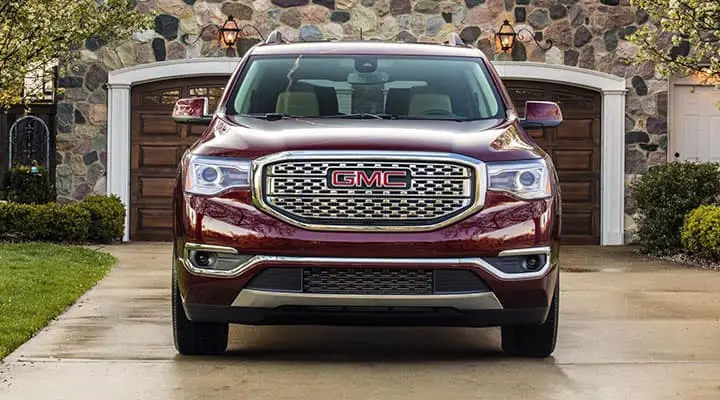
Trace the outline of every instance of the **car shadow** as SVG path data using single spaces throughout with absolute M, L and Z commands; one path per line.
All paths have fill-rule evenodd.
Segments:
M 291 361 L 327 363 L 361 363 L 372 362 L 387 363 L 446 362 L 471 361 L 476 362 L 506 360 L 518 360 L 504 355 L 501 350 L 499 328 L 476 329 L 470 328 L 345 327 L 256 327 L 232 326 L 230 334 L 230 342 L 226 353 L 212 358 L 230 361 L 283 362 Z M 553 364 L 555 360 L 550 357 L 536 362 Z

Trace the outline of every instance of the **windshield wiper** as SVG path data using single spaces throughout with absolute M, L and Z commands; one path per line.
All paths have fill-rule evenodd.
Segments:
M 280 113 L 274 112 L 276 113 L 267 113 L 245 114 L 237 114 L 241 117 L 246 117 L 262 119 L 269 121 L 275 121 L 288 118 L 299 118 L 295 116 L 284 113 Z
M 343 114 L 322 116 L 321 118 L 336 119 L 391 119 L 389 120 L 396 119 L 400 119 L 399 115 L 386 114 L 362 113 L 356 113 L 352 114 Z
M 318 118 L 337 119 L 370 119 L 393 120 L 413 120 L 436 121 L 456 121 L 454 122 L 472 121 L 463 117 L 437 118 L 417 116 L 400 115 L 392 114 L 386 114 L 382 113 L 378 114 L 368 113 L 356 113 L 354 114 L 343 114 L 322 116 Z

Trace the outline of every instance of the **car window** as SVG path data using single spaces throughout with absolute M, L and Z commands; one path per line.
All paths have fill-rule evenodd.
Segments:
M 225 111 L 229 114 L 255 114 L 282 113 L 297 117 L 314 118 L 330 117 L 361 113 L 382 114 L 418 119 L 445 120 L 469 120 L 499 118 L 504 111 L 498 93 L 481 59 L 462 58 L 344 55 L 340 56 L 290 56 L 252 57 L 245 69 L 241 78 L 231 92 L 231 99 Z

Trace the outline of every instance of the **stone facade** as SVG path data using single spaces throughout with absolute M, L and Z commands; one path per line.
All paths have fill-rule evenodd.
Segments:
M 316 40 L 325 37 L 346 38 L 359 36 L 362 29 L 364 39 L 378 38 L 411 41 L 440 41 L 450 32 L 458 32 L 466 42 L 474 44 L 491 57 L 498 58 L 494 46 L 494 33 L 506 18 L 518 28 L 526 28 L 540 40 L 551 40 L 555 46 L 545 52 L 533 42 L 518 43 L 511 55 L 513 60 L 562 64 L 605 72 L 625 78 L 627 83 L 626 134 L 626 181 L 646 171 L 649 166 L 663 163 L 666 158 L 667 130 L 667 82 L 656 75 L 652 65 L 632 66 L 627 63 L 636 49 L 624 38 L 649 21 L 647 14 L 630 6 L 627 0 L 270 0 L 135 0 L 137 10 L 156 13 L 154 29 L 135 34 L 132 39 L 109 46 L 93 39 L 87 40 L 78 60 L 58 82 L 65 92 L 57 109 L 57 177 L 59 201 L 70 202 L 90 194 L 105 192 L 107 109 L 107 71 L 145 63 L 175 59 L 224 56 L 225 52 L 207 29 L 196 43 L 190 44 L 208 23 L 222 24 L 228 15 L 233 15 L 241 23 L 252 23 L 265 33 L 277 28 L 290 40 Z M 626 229 L 629 235 L 634 230 L 629 192 L 626 204 Z M 259 40 L 250 36 L 239 41 L 237 51 L 241 54 Z

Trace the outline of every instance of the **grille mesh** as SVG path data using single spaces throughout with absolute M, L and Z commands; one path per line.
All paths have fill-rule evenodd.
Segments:
M 297 292 L 358 295 L 366 294 L 401 295 L 417 295 L 440 294 L 475 293 L 490 291 L 482 280 L 470 270 L 458 269 L 438 269 L 434 270 L 414 269 L 391 269 L 373 268 L 357 269 L 326 267 L 305 268 L 291 267 L 274 267 L 263 270 L 247 284 L 248 289 L 288 292 Z
M 303 214 L 309 210 L 313 210 L 313 216 L 317 218 L 366 220 L 367 219 L 383 219 L 402 220 L 407 218 L 416 219 L 431 219 L 441 217 L 462 207 L 464 201 L 460 199 L 419 199 L 385 198 L 380 199 L 366 198 L 303 198 L 269 197 L 273 204 L 293 214 Z
M 355 161 L 351 160 L 315 161 L 298 161 L 290 160 L 267 165 L 263 171 L 263 202 L 273 210 L 299 222 L 317 225 L 423 226 L 442 222 L 468 209 L 473 203 L 475 194 L 473 188 L 475 176 L 473 168 L 453 161 Z M 335 169 L 358 170 L 368 171 L 377 170 L 409 171 L 410 182 L 407 188 L 332 188 L 328 183 L 330 172 Z
M 305 268 L 303 272 L 303 291 L 307 293 L 330 294 L 377 295 L 429 295 L 433 293 L 433 270 L 412 269 L 332 268 Z

